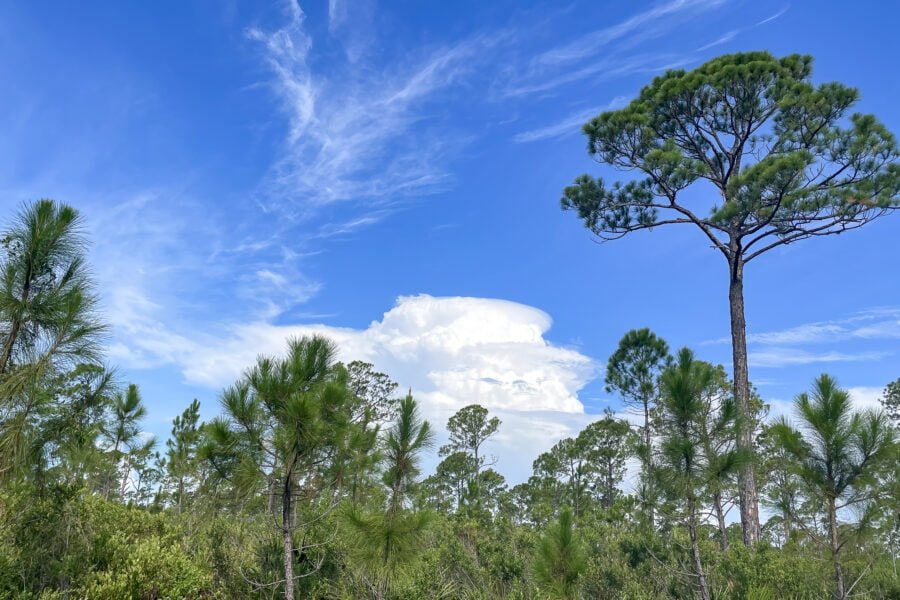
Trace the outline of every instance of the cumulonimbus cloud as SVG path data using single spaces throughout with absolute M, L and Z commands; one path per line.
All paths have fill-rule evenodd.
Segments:
M 337 341 L 341 360 L 362 359 L 373 363 L 405 386 L 410 386 L 432 397 L 436 403 L 454 405 L 476 402 L 495 409 L 581 413 L 584 407 L 576 395 L 594 373 L 593 361 L 578 351 L 548 342 L 544 337 L 552 322 L 548 314 L 538 309 L 506 300 L 465 297 L 438 297 L 421 295 L 400 297 L 395 306 L 363 330 L 325 325 L 278 325 L 267 322 L 237 324 L 221 335 L 184 334 L 160 329 L 158 322 L 135 320 L 136 312 L 124 310 L 136 335 L 131 336 L 133 349 L 118 356 L 126 362 L 130 356 L 155 357 L 159 362 L 177 364 L 188 383 L 219 388 L 233 381 L 260 353 L 276 355 L 284 352 L 287 338 L 320 333 Z

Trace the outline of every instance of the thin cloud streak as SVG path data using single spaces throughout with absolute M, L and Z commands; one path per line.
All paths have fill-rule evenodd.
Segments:
M 615 109 L 624 106 L 628 100 L 625 96 L 617 96 L 606 105 L 578 112 L 556 123 L 541 128 L 520 132 L 513 137 L 513 142 L 524 143 L 556 138 L 578 132 L 585 123 L 602 112 Z
M 664 35 L 689 15 L 709 11 L 723 4 L 727 0 L 670 0 L 613 25 L 582 36 L 571 42 L 544 51 L 531 59 L 530 66 L 515 71 L 522 74 L 508 81 L 502 93 L 506 99 L 550 92 L 556 88 L 590 78 L 596 81 L 615 79 L 639 73 L 654 73 L 687 65 L 695 60 L 693 53 L 649 52 L 626 54 L 632 47 Z M 598 60 L 597 55 L 602 51 L 603 57 Z
M 580 112 L 557 123 L 541 128 L 522 132 L 515 135 L 512 139 L 518 143 L 525 143 L 556 138 L 563 136 L 572 134 L 580 131 L 581 126 L 602 111 L 602 107 L 595 108 Z
M 635 46 L 663 36 L 679 24 L 726 4 L 728 0 L 671 0 L 617 23 L 582 36 L 571 42 L 546 50 L 531 59 L 529 67 L 516 70 L 522 74 L 510 80 L 503 91 L 503 97 L 519 97 L 550 92 L 556 88 L 590 78 L 601 81 L 642 73 L 656 73 L 670 69 L 685 67 L 698 60 L 697 54 L 733 40 L 741 33 L 741 29 L 729 30 L 718 38 L 691 51 L 629 53 Z M 757 26 L 775 20 L 787 11 L 788 7 L 755 25 Z M 602 51 L 602 59 L 595 59 Z
M 755 25 L 758 26 L 771 22 L 779 18 L 786 13 L 789 9 L 791 5 L 787 5 L 779 11 L 768 17 L 756 23 Z
M 740 30 L 733 30 L 724 34 L 720 37 L 713 41 L 698 48 L 697 47 L 697 51 L 704 51 L 709 49 L 726 43 L 730 41 L 736 37 Z
M 592 77 L 595 82 L 619 78 L 638 73 L 654 73 L 683 66 L 692 62 L 694 57 L 687 55 L 648 53 L 650 54 L 639 54 L 627 57 L 611 56 L 573 71 L 567 71 L 557 76 L 533 78 L 531 82 L 513 85 L 506 90 L 505 95 L 509 97 L 523 96 L 552 90 L 563 85 L 574 83 Z
M 748 343 L 766 345 L 812 344 L 816 343 L 842 341 L 853 339 L 900 339 L 900 307 L 878 307 L 858 312 L 846 318 L 804 324 L 780 330 L 748 334 L 747 339 Z M 731 338 L 720 338 L 703 342 L 702 345 L 729 343 Z
M 753 351 L 748 354 L 748 362 L 751 367 L 768 367 L 772 368 L 822 363 L 871 361 L 879 360 L 889 355 L 885 352 L 871 352 L 849 353 L 837 351 L 818 352 L 818 353 L 799 350 L 795 348 L 770 348 L 763 350 Z
M 597 51 L 615 41 L 620 39 L 652 22 L 668 17 L 672 17 L 689 10 L 697 10 L 704 11 L 715 7 L 724 4 L 725 0 L 674 0 L 656 6 L 647 11 L 633 16 L 613 26 L 601 29 L 583 36 L 572 42 L 545 52 L 536 58 L 535 62 L 541 65 L 559 66 L 574 63 L 594 55 Z
M 873 342 L 900 339 L 900 307 L 887 306 L 868 309 L 840 319 L 807 323 L 779 330 L 747 334 L 747 342 L 750 347 L 749 358 L 751 366 L 759 368 L 775 368 L 788 366 L 823 363 L 869 361 L 877 361 L 893 354 L 891 347 L 870 347 Z M 838 343 L 854 343 L 853 350 L 837 351 L 830 348 L 822 349 L 823 345 L 833 346 Z M 703 342 L 699 345 L 714 345 L 730 343 L 730 338 L 724 337 Z M 859 348 L 860 344 L 869 344 L 868 348 Z

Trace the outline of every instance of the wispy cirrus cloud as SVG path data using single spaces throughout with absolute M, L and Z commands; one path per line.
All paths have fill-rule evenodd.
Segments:
M 698 47 L 662 50 L 658 47 L 640 46 L 646 42 L 664 38 L 678 27 L 684 27 L 701 17 L 711 17 L 718 8 L 727 4 L 729 0 L 669 0 L 637 13 L 619 22 L 577 37 L 572 41 L 538 52 L 506 82 L 502 92 L 505 97 L 519 98 L 539 94 L 549 94 L 564 86 L 586 81 L 593 83 L 646 73 L 656 73 L 671 69 L 685 67 L 702 59 L 706 51 L 733 41 L 745 29 L 737 28 L 728 30 L 709 42 Z M 780 11 L 756 23 L 755 27 L 774 21 L 788 11 L 786 7 Z
M 366 54 L 370 51 L 376 41 L 375 33 L 377 12 L 375 0 L 328 0 L 328 31 L 331 36 L 339 40 L 344 49 L 348 61 L 354 63 L 364 59 Z
M 793 348 L 766 348 L 748 352 L 748 360 L 751 367 L 781 367 L 821 363 L 852 362 L 878 360 L 884 358 L 889 353 L 880 351 L 866 351 L 857 353 L 836 351 L 812 352 Z
M 615 79 L 638 73 L 654 73 L 683 66 L 693 61 L 692 56 L 683 54 L 650 52 L 626 56 L 607 56 L 578 68 L 561 70 L 557 73 L 545 74 L 527 77 L 510 85 L 505 92 L 509 97 L 519 97 L 551 91 L 558 87 L 587 79 L 597 82 Z
M 641 43 L 663 36 L 685 20 L 723 5 L 727 0 L 669 0 L 612 25 L 604 27 L 578 37 L 572 41 L 540 52 L 505 86 L 504 94 L 509 98 L 549 92 L 559 87 L 588 79 L 595 81 L 614 79 L 638 73 L 651 73 L 686 65 L 695 60 L 694 51 L 675 52 L 654 50 L 638 52 L 630 51 Z
M 258 189 L 257 199 L 264 210 L 241 220 L 255 223 L 238 231 L 221 231 L 206 215 L 190 214 L 195 222 L 207 223 L 207 231 L 198 231 L 189 218 L 173 220 L 167 216 L 179 202 L 170 197 L 123 206 L 121 217 L 136 225 L 134 230 L 120 230 L 113 238 L 119 247 L 141 248 L 140 254 L 127 256 L 132 275 L 122 278 L 126 256 L 110 259 L 110 280 L 117 286 L 116 313 L 121 315 L 123 349 L 137 339 L 128 324 L 145 323 L 145 330 L 159 329 L 159 321 L 187 320 L 189 290 L 214 290 L 224 298 L 239 298 L 242 310 L 221 316 L 237 322 L 271 322 L 302 305 L 319 292 L 324 284 L 308 275 L 305 259 L 320 252 L 326 239 L 350 235 L 377 224 L 413 198 L 446 190 L 454 183 L 448 162 L 474 133 L 453 131 L 439 120 L 448 91 L 496 76 L 509 88 L 504 101 L 534 108 L 531 93 L 549 91 L 563 84 L 585 79 L 604 80 L 681 65 L 693 59 L 687 54 L 650 52 L 623 53 L 641 43 L 667 33 L 683 20 L 718 8 L 725 0 L 670 0 L 567 43 L 546 49 L 521 48 L 529 27 L 519 22 L 500 30 L 484 31 L 453 41 L 406 49 L 400 58 L 379 65 L 377 53 L 364 52 L 377 33 L 365 23 L 375 10 L 371 2 L 352 9 L 344 0 L 329 0 L 327 29 L 309 26 L 299 2 L 289 0 L 282 25 L 273 29 L 251 28 L 245 34 L 255 42 L 269 73 L 269 83 L 285 119 L 283 137 L 274 161 Z M 534 142 L 566 135 L 601 110 L 619 107 L 626 99 L 619 96 L 604 107 L 573 111 L 553 123 L 517 133 L 515 142 Z M 330 52 L 327 40 L 312 35 L 335 38 L 347 55 L 322 61 L 316 50 Z M 497 101 L 487 97 L 468 96 L 470 102 Z M 158 264 L 170 265 L 166 275 L 155 271 Z M 190 249 L 172 242 L 191 238 Z M 508 71 L 495 67 L 501 55 Z M 509 73 L 524 74 L 510 80 Z
M 602 28 L 582 36 L 571 42 L 549 50 L 536 57 L 535 63 L 542 65 L 564 65 L 571 64 L 592 56 L 612 43 L 637 34 L 642 42 L 650 31 L 650 35 L 660 35 L 666 30 L 677 23 L 677 17 L 682 17 L 693 13 L 705 11 L 723 5 L 726 0 L 670 0 L 609 27 Z M 666 21 L 666 27 L 652 29 L 650 25 L 658 25 L 660 21 Z
M 290 2 L 288 23 L 276 31 L 248 30 L 248 36 L 262 45 L 266 62 L 274 75 L 273 89 L 289 122 L 282 150 L 265 181 L 265 205 L 295 216 L 307 216 L 317 208 L 341 201 L 364 201 L 370 204 L 388 205 L 406 197 L 443 191 L 453 179 L 443 160 L 466 140 L 432 128 L 436 114 L 428 110 L 429 102 L 435 101 L 436 93 L 461 80 L 481 52 L 499 40 L 499 36 L 476 35 L 457 43 L 411 54 L 417 57 L 397 66 L 380 66 L 351 61 L 323 72 L 313 66 L 314 41 L 304 28 L 305 15 L 297 2 Z M 332 1 L 332 28 L 340 27 L 346 19 L 343 5 Z
M 789 10 L 790 6 L 789 4 L 783 8 L 775 13 L 766 18 L 761 20 L 756 23 L 756 26 L 762 25 L 773 21 L 779 18 L 785 14 Z
M 857 312 L 845 317 L 833 320 L 808 323 L 782 329 L 763 332 L 752 332 L 747 335 L 747 342 L 753 344 L 776 345 L 807 344 L 843 341 L 851 339 L 900 339 L 900 307 L 885 306 L 871 308 Z M 705 342 L 703 344 L 718 344 L 730 342 L 730 338 L 719 338 Z
M 890 347 L 884 347 L 882 342 L 900 339 L 900 307 L 887 306 L 867 309 L 839 319 L 806 323 L 778 330 L 748 333 L 747 340 L 750 348 L 749 357 L 752 366 L 768 368 L 823 363 L 881 360 L 894 352 Z M 730 343 L 730 338 L 719 338 L 703 342 L 702 345 Z M 844 347 L 852 343 L 852 349 L 839 351 L 832 348 L 839 344 Z M 882 347 L 871 347 L 881 341 Z
M 570 134 L 579 132 L 582 125 L 603 111 L 612 110 L 627 105 L 628 98 L 624 96 L 618 96 L 605 105 L 577 112 L 557 122 L 547 126 L 521 132 L 513 136 L 513 141 L 521 143 L 531 142 L 555 138 Z
M 727 32 L 715 40 L 711 42 L 701 46 L 696 49 L 699 52 L 727 43 L 736 37 L 740 30 L 732 30 Z

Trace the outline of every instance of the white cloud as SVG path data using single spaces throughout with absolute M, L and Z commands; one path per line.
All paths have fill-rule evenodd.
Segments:
M 601 28 L 538 54 L 525 65 L 511 70 L 514 75 L 503 87 L 505 97 L 520 97 L 551 92 L 558 87 L 587 79 L 595 82 L 623 77 L 639 73 L 653 73 L 687 65 L 695 60 L 694 52 L 661 52 L 656 49 L 628 54 L 631 49 L 649 40 L 661 37 L 692 16 L 709 11 L 723 4 L 727 0 L 669 0 L 613 25 Z
M 872 339 L 900 339 L 900 319 L 889 319 L 861 326 L 852 331 L 852 335 L 857 338 Z
M 843 336 L 845 330 L 840 324 L 823 322 L 806 324 L 782 330 L 748 335 L 748 341 L 752 343 L 765 344 L 799 344 L 834 340 L 836 336 Z
M 601 112 L 604 109 L 598 107 L 593 109 L 585 110 L 568 117 L 561 121 L 548 126 L 517 133 L 513 138 L 514 142 L 525 143 L 554 138 L 579 132 L 582 126 L 589 120 Z
M 791 5 L 788 5 L 783 8 L 777 12 L 766 18 L 756 23 L 756 27 L 773 21 L 779 18 L 786 13 L 789 9 Z
M 779 367 L 820 363 L 843 362 L 878 360 L 886 356 L 885 352 L 872 351 L 853 353 L 834 351 L 812 352 L 791 348 L 766 348 L 749 352 L 748 360 L 751 367 Z
M 628 99 L 624 96 L 617 96 L 606 105 L 578 112 L 556 123 L 543 127 L 518 133 L 513 137 L 513 141 L 523 143 L 555 138 L 581 131 L 581 127 L 588 121 L 602 112 L 619 108 L 627 104 Z
M 592 360 L 578 351 L 550 343 L 544 336 L 553 322 L 547 314 L 535 308 L 504 300 L 479 298 L 418 296 L 400 297 L 394 307 L 363 330 L 321 325 L 275 325 L 264 321 L 235 325 L 222 334 L 169 331 L 161 322 L 145 316 L 155 310 L 138 294 L 118 298 L 121 319 L 117 325 L 126 329 L 128 344 L 113 347 L 110 353 L 127 367 L 144 368 L 166 364 L 177 365 L 188 383 L 219 389 L 231 382 L 261 354 L 282 354 L 288 337 L 318 333 L 328 336 L 339 345 L 341 361 L 359 359 L 373 363 L 422 400 L 425 414 L 440 429 L 454 412 L 467 404 L 479 403 L 500 416 L 505 424 L 496 442 L 496 452 L 505 463 L 497 467 L 514 479 L 527 478 L 533 458 L 560 438 L 574 434 L 595 417 L 586 414 L 577 394 L 597 370 Z
M 656 6 L 646 11 L 635 15 L 615 25 L 597 30 L 581 37 L 574 41 L 545 52 L 535 59 L 537 63 L 547 65 L 561 65 L 573 63 L 593 55 L 606 46 L 631 34 L 647 30 L 649 24 L 664 19 L 671 18 L 689 11 L 704 11 L 723 4 L 725 0 L 672 0 Z
M 698 51 L 703 51 L 728 42 L 735 38 L 739 31 L 737 30 L 733 30 L 728 32 L 727 32 L 715 40 L 702 46 L 696 49 Z
M 375 37 L 374 32 L 377 17 L 375 0 L 355 0 L 351 2 L 344 0 L 328 0 L 328 29 L 330 34 L 342 43 L 348 60 L 353 63 L 362 60 L 371 49 Z
M 594 370 L 591 360 L 577 351 L 552 344 L 543 338 L 551 323 L 549 315 L 537 309 L 505 300 L 460 297 L 438 298 L 425 295 L 401 297 L 394 308 L 362 330 L 320 325 L 277 325 L 261 322 L 232 326 L 225 335 L 205 337 L 196 334 L 182 335 L 164 331 L 155 321 L 139 318 L 137 313 L 149 311 L 145 298 L 134 295 L 119 299 L 121 321 L 146 330 L 132 341 L 137 352 L 179 365 L 188 382 L 215 388 L 228 384 L 261 353 L 277 354 L 283 351 L 287 337 L 319 333 L 337 340 L 343 360 L 361 359 L 373 362 L 405 385 L 412 385 L 421 392 L 433 395 L 439 404 L 479 403 L 494 409 L 582 413 L 583 407 L 576 394 Z
M 444 167 L 446 155 L 462 143 L 461 138 L 431 131 L 432 117 L 423 107 L 439 91 L 458 81 L 481 51 L 499 39 L 481 35 L 427 52 L 411 52 L 419 58 L 387 68 L 350 60 L 345 66 L 331 64 L 327 73 L 315 70 L 311 58 L 314 42 L 304 29 L 304 13 L 297 2 L 290 2 L 290 21 L 273 33 L 251 28 L 247 35 L 262 44 L 267 64 L 275 75 L 274 90 L 290 123 L 280 158 L 275 163 L 266 182 L 266 206 L 304 217 L 317 207 L 340 201 L 361 200 L 390 204 L 414 194 L 434 193 L 446 189 L 452 178 Z M 349 9 L 340 1 L 330 3 L 330 26 L 333 32 L 347 25 Z
M 507 96 L 522 96 L 542 92 L 547 92 L 563 85 L 572 83 L 592 77 L 595 82 L 623 77 L 636 73 L 653 73 L 683 66 L 693 61 L 692 56 L 667 53 L 663 54 L 652 52 L 626 56 L 610 55 L 577 69 L 566 69 L 554 75 L 541 74 L 537 76 L 530 76 L 521 81 L 516 82 L 505 91 Z
M 180 319 L 195 322 L 271 319 L 306 302 L 321 290 L 322 283 L 306 274 L 307 260 L 318 253 L 315 234 L 306 235 L 267 215 L 230 208 L 224 217 L 216 208 L 178 190 L 159 189 L 128 195 L 119 191 L 108 195 L 104 203 L 82 202 L 86 226 L 91 243 L 90 260 L 104 304 L 104 313 L 114 327 L 115 342 L 130 334 L 136 323 L 159 320 L 172 330 Z M 118 195 L 125 200 L 109 201 Z
M 854 405 L 857 410 L 879 409 L 883 407 L 880 401 L 884 390 L 882 387 L 861 386 L 847 388 Z
M 867 309 L 839 319 L 806 323 L 782 329 L 747 334 L 750 366 L 761 368 L 772 368 L 807 364 L 879 360 L 894 353 L 895 349 L 884 344 L 876 345 L 880 341 L 891 341 L 900 339 L 900 306 L 885 306 Z M 725 337 L 703 342 L 700 345 L 723 344 L 730 343 L 730 338 Z M 832 349 L 839 343 L 843 344 L 841 350 Z
M 779 330 L 747 334 L 747 343 L 770 345 L 809 344 L 840 341 L 852 339 L 900 339 L 900 307 L 886 306 L 867 309 L 839 319 L 807 323 Z M 703 342 L 703 344 L 712 344 L 729 343 L 731 338 L 720 338 Z

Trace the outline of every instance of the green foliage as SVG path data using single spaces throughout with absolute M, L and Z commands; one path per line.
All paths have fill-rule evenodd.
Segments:
M 100 336 L 105 329 L 95 316 L 96 297 L 84 263 L 85 243 L 77 211 L 69 206 L 49 200 L 42 200 L 23 208 L 14 224 L 5 231 L 0 242 L 3 252 L 0 262 L 0 321 L 4 323 L 0 356 L 0 374 L 8 376 L 19 368 L 30 368 L 32 377 L 37 374 L 36 368 L 51 359 L 58 363 L 69 360 L 81 361 L 98 358 Z M 4 395 L 11 390 L 6 387 Z
M 654 516 L 654 507 L 657 492 L 650 474 L 652 469 L 653 449 L 653 413 L 659 394 L 659 377 L 663 371 L 672 361 L 667 343 L 648 329 L 644 328 L 629 331 L 621 339 L 617 348 L 608 361 L 605 380 L 607 392 L 618 392 L 627 406 L 640 412 L 643 417 L 643 424 L 641 429 L 640 444 L 635 444 L 636 454 L 640 458 L 642 467 L 640 486 L 641 495 L 647 500 L 644 512 L 644 517 L 652 523 Z
M 353 361 L 346 366 L 347 376 L 347 384 L 355 399 L 351 410 L 354 420 L 360 421 L 380 423 L 393 419 L 397 410 L 397 403 L 392 396 L 398 385 L 386 374 L 376 371 L 372 364 L 360 361 Z
M 586 565 L 585 552 L 575 532 L 572 513 L 566 509 L 561 512 L 558 522 L 548 530 L 539 546 L 535 566 L 536 578 L 544 590 L 553 598 L 568 600 L 580 597 L 579 581 Z
M 408 394 L 399 404 L 396 423 L 389 433 L 385 442 L 385 460 L 387 467 L 384 474 L 383 481 L 390 490 L 390 509 L 400 509 L 411 491 L 420 472 L 419 465 L 421 452 L 433 445 L 434 435 L 428 422 L 422 420 L 418 406 L 412 395 Z
M 177 546 L 163 545 L 157 537 L 132 543 L 120 537 L 109 540 L 116 559 L 108 570 L 92 574 L 84 585 L 83 592 L 86 597 L 99 600 L 119 600 L 123 598 L 153 598 L 173 600 L 201 596 L 210 587 L 211 578 L 208 572 Z
M 292 600 L 297 577 L 305 577 L 319 568 L 320 564 L 297 565 L 297 557 L 304 557 L 304 543 L 298 548 L 294 533 L 298 526 L 318 520 L 322 514 L 331 510 L 338 500 L 332 491 L 340 484 L 341 460 L 349 457 L 348 442 L 359 438 L 349 434 L 358 425 L 352 422 L 351 411 L 354 397 L 347 388 L 347 371 L 335 364 L 336 346 L 321 335 L 289 340 L 286 358 L 260 357 L 243 378 L 223 393 L 221 401 L 227 417 L 212 421 L 201 454 L 209 459 L 237 498 L 268 496 L 268 505 L 273 511 L 277 497 L 280 513 L 276 527 L 282 536 L 283 581 L 285 598 Z M 313 513 L 308 521 L 297 522 L 297 510 Z M 295 575 L 295 567 L 305 570 Z M 261 586 L 271 582 L 256 582 Z
M 883 413 L 871 411 L 854 413 L 848 391 L 840 389 L 834 378 L 824 374 L 815 380 L 812 394 L 802 393 L 795 400 L 795 408 L 802 423 L 802 430 L 795 429 L 783 418 L 770 428 L 778 443 L 793 459 L 793 471 L 802 481 L 808 499 L 821 508 L 812 513 L 823 515 L 827 534 L 818 541 L 829 548 L 834 569 L 835 597 L 842 600 L 848 595 L 841 554 L 848 541 L 866 533 L 879 509 L 877 502 L 882 487 L 878 479 L 879 469 L 885 461 L 892 461 L 895 469 L 897 455 L 894 433 Z M 838 511 L 859 505 L 863 507 L 862 514 L 854 527 L 841 527 Z M 812 533 L 813 540 L 820 537 L 817 533 Z M 805 529 L 816 531 L 814 526 Z
M 739 598 L 810 598 L 824 598 L 830 596 L 831 588 L 828 579 L 829 575 L 827 567 L 818 556 L 795 545 L 786 547 L 781 551 L 771 546 L 761 544 L 752 550 L 740 545 L 731 546 L 722 556 L 711 576 L 727 588 L 730 595 Z
M 182 510 L 185 498 L 189 491 L 197 470 L 198 448 L 201 437 L 201 431 L 198 425 L 200 404 L 198 400 L 194 399 L 181 415 L 176 417 L 173 421 L 172 435 L 166 443 L 167 449 L 167 459 L 165 465 L 168 476 L 168 484 L 171 488 L 170 492 L 174 498 L 178 511 Z
M 420 452 L 433 444 L 433 434 L 429 424 L 421 418 L 418 406 L 410 393 L 399 403 L 396 422 L 385 439 L 385 467 L 383 479 L 388 501 L 381 512 L 363 513 L 357 505 L 352 507 L 344 514 L 355 539 L 350 553 L 364 570 L 376 598 L 384 598 L 388 592 L 393 579 L 406 567 L 417 558 L 421 549 L 421 538 L 431 517 L 428 512 L 415 512 L 407 509 L 407 501 L 414 488 L 419 471 Z
M 463 407 L 448 420 L 449 443 L 440 448 L 439 455 L 447 458 L 438 466 L 435 476 L 424 481 L 426 501 L 433 505 L 454 506 L 458 509 L 464 508 L 469 516 L 488 518 L 497 508 L 493 495 L 499 493 L 506 485 L 497 472 L 482 471 L 487 462 L 481 450 L 483 445 L 496 434 L 501 423 L 497 417 L 490 417 L 486 408 L 476 404 Z
M 678 354 L 676 361 L 661 377 L 662 396 L 660 405 L 662 426 L 660 449 L 654 469 L 654 475 L 675 511 L 676 517 L 687 529 L 691 546 L 691 566 L 701 598 L 707 600 L 711 595 L 703 565 L 699 539 L 700 517 L 700 503 L 705 495 L 711 495 L 717 502 L 723 480 L 736 471 L 749 457 L 726 444 L 719 444 L 717 438 L 734 439 L 736 414 L 732 400 L 728 397 L 715 406 L 721 387 L 721 370 L 708 363 L 696 360 L 690 349 L 684 348 Z M 727 538 L 720 519 L 720 533 L 723 537 L 722 548 L 727 548 Z M 721 509 L 718 503 L 714 506 L 719 513 Z
M 111 461 L 105 484 L 104 493 L 105 498 L 109 499 L 114 490 L 116 482 L 120 482 L 117 492 L 120 500 L 124 500 L 134 461 L 147 456 L 155 444 L 154 440 L 141 440 L 140 435 L 140 422 L 146 415 L 146 408 L 143 404 L 137 386 L 131 383 L 124 394 L 118 393 L 113 400 L 110 415 L 103 432 L 109 448 Z
M 661 381 L 663 391 L 661 405 L 662 437 L 656 473 L 666 491 L 676 498 L 698 497 L 710 485 L 738 468 L 741 462 L 748 459 L 738 451 L 717 446 L 714 436 L 733 434 L 736 415 L 732 401 L 728 397 L 716 407 L 713 402 L 720 387 L 717 380 L 718 370 L 709 363 L 696 360 L 692 352 L 685 348 L 680 351 L 675 365 L 663 374 Z
M 628 422 L 616 418 L 609 412 L 602 419 L 590 424 L 577 435 L 575 444 L 585 456 L 588 469 L 592 472 L 594 481 L 590 482 L 591 487 L 599 493 L 603 506 L 608 509 L 612 507 L 620 493 L 618 487 L 624 478 L 626 462 L 635 444 Z
M 481 446 L 497 432 L 501 421 L 495 417 L 488 417 L 488 411 L 482 406 L 475 404 L 464 407 L 451 417 L 447 424 L 447 429 L 450 437 L 449 443 L 441 448 L 440 452 L 443 457 L 456 452 L 466 452 L 472 455 L 476 462 L 476 469 L 480 469 L 484 462 L 484 457 L 480 455 Z
M 85 263 L 85 240 L 82 234 L 79 215 L 73 208 L 50 200 L 42 200 L 22 208 L 15 221 L 0 235 L 0 476 L 32 466 L 41 449 L 41 426 L 46 408 L 52 403 L 53 395 L 47 393 L 47 383 L 80 363 L 96 364 L 99 360 L 100 342 L 106 328 L 96 314 L 97 299 Z
M 631 456 L 635 445 L 634 438 L 628 423 L 608 413 L 602 419 L 590 424 L 574 438 L 565 438 L 556 443 L 549 451 L 540 455 L 533 463 L 534 475 L 527 483 L 521 485 L 516 493 L 520 495 L 529 518 L 534 523 L 545 524 L 551 515 L 557 513 L 564 504 L 570 506 L 577 518 L 600 506 L 610 508 L 621 493 L 617 487 L 624 477 L 626 460 Z
M 897 424 L 900 425 L 900 378 L 887 385 L 881 398 L 881 402 L 887 415 Z
M 607 365 L 605 382 L 607 392 L 618 392 L 629 405 L 637 407 L 646 415 L 644 427 L 649 429 L 649 418 L 648 411 L 656 400 L 658 377 L 671 361 L 667 343 L 648 329 L 644 328 L 627 332 L 620 341 L 616 350 L 610 357 Z
M 468 490 L 468 484 L 475 476 L 477 469 L 477 464 L 473 456 L 465 452 L 458 451 L 448 455 L 437 465 L 435 473 L 423 482 L 423 492 L 428 503 L 437 508 L 450 508 L 462 505 Z
M 795 408 L 803 425 L 803 430 L 794 429 L 785 418 L 773 424 L 772 431 L 778 442 L 795 459 L 794 470 L 808 487 L 808 491 L 821 500 L 841 500 L 844 507 L 871 500 L 878 491 L 871 488 L 875 471 L 880 462 L 891 456 L 894 448 L 894 433 L 886 421 L 883 412 L 853 412 L 849 394 L 838 387 L 837 382 L 828 375 L 822 375 L 815 380 L 813 394 L 801 393 L 795 400 Z
M 778 60 L 764 51 L 720 56 L 692 71 L 674 70 L 654 79 L 627 108 L 602 114 L 584 126 L 590 152 L 598 159 L 621 168 L 637 170 L 645 179 L 607 188 L 601 180 L 583 176 L 564 192 L 563 208 L 576 210 L 586 225 L 600 237 L 612 238 L 660 224 L 693 223 L 714 239 L 721 233 L 750 238 L 742 251 L 748 261 L 768 247 L 858 226 L 897 206 L 900 183 L 896 144 L 892 135 L 871 115 L 846 114 L 858 97 L 857 91 L 834 82 L 815 87 L 810 81 L 812 58 L 795 54 Z M 701 179 L 712 182 L 726 199 L 722 206 L 714 206 L 708 215 L 697 214 L 676 203 L 677 194 Z M 716 243 L 724 253 L 734 249 Z
M 69 590 L 73 597 L 100 598 L 169 598 L 198 597 L 210 591 L 211 578 L 202 558 L 191 553 L 183 546 L 183 535 L 165 515 L 153 515 L 140 508 L 128 507 L 64 488 L 59 488 L 39 500 L 30 494 L 4 500 L 1 517 L 7 521 L 6 540 L 16 550 L 0 562 L 0 596 L 24 592 L 23 597 L 39 597 L 44 591 Z

